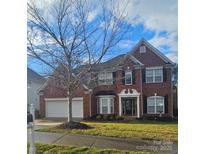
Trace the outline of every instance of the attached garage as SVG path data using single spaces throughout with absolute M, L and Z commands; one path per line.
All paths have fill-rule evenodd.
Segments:
M 46 118 L 67 118 L 68 116 L 68 98 L 45 98 L 45 99 Z M 73 98 L 72 105 L 72 117 L 77 118 L 83 118 L 83 98 L 81 97 L 77 97 L 79 98 Z

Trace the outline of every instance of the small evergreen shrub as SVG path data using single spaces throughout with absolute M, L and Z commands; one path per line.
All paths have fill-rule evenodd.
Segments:
M 95 114 L 97 115 L 93 115 L 90 119 L 90 120 L 105 121 L 119 121 L 124 120 L 124 118 L 115 114 Z

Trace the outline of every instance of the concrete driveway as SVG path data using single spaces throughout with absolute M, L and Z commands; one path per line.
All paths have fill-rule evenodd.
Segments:
M 95 147 L 105 149 L 111 148 L 112 149 L 128 150 L 133 151 L 145 150 L 150 150 L 154 152 L 166 154 L 173 154 L 177 153 L 177 149 L 178 147 L 176 143 L 168 142 L 152 141 L 137 139 L 124 138 L 106 137 L 97 136 L 85 135 L 75 135 L 71 134 L 67 135 L 59 133 L 54 133 L 40 132 L 34 131 L 35 137 L 35 142 L 38 143 L 56 144 L 63 145 L 84 146 L 91 147 L 89 148 Z M 29 135 L 28 133 L 28 142 L 29 140 Z
M 44 128 L 54 127 L 64 122 L 65 122 L 65 120 L 61 120 L 57 119 L 59 120 L 54 120 L 42 119 L 38 119 L 34 121 L 36 122 L 35 123 L 34 130 L 38 130 Z

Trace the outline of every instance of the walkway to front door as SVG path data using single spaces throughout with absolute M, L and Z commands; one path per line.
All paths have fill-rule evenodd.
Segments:
M 136 115 L 137 107 L 136 101 L 137 103 L 136 99 L 138 98 L 122 98 L 122 115 L 131 116 L 135 116 Z

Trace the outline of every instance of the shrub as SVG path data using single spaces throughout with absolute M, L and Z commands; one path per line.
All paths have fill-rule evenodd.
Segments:
M 115 114 L 95 114 L 97 115 L 93 115 L 90 119 L 91 120 L 106 121 L 119 121 L 124 120 L 124 118 Z
M 110 121 L 114 121 L 115 119 L 115 115 L 111 114 L 113 115 L 108 115 L 108 119 L 106 120 Z
M 91 120 L 95 120 L 98 114 L 94 114 L 96 115 L 92 115 L 91 117 L 88 118 Z
M 114 118 L 118 121 L 124 120 L 124 117 L 120 116 L 119 117 L 118 115 Z
M 92 120 L 102 120 L 102 115 L 101 116 L 100 114 L 96 115 L 96 118 Z
M 109 115 L 103 115 L 103 120 L 108 121 L 109 117 L 108 119 Z
M 161 116 L 163 117 L 157 116 L 145 116 L 141 119 L 147 120 L 151 120 L 162 121 L 172 122 L 177 121 L 177 118 L 174 118 L 166 116 Z

